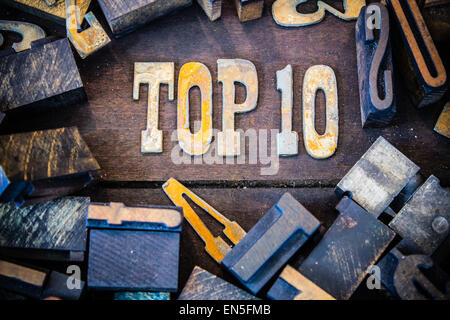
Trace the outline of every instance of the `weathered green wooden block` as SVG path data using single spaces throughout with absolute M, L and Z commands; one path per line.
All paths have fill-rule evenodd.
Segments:
M 87 211 L 89 203 L 89 198 L 79 197 L 66 197 L 21 208 L 17 208 L 13 203 L 0 203 L 0 252 L 8 256 L 39 259 L 73 261 L 83 261 L 86 244 L 87 229 L 86 224 Z

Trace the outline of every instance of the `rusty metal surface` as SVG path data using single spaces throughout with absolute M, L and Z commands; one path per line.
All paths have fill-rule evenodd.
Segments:
M 292 66 L 288 64 L 285 68 L 276 72 L 277 82 L 277 88 L 281 93 L 281 132 L 277 136 L 277 151 L 279 156 L 290 156 L 298 154 L 298 133 L 292 130 L 293 100 L 293 81 Z
M 406 85 L 410 92 L 416 106 L 420 108 L 437 102 L 445 93 L 448 86 L 447 76 L 445 68 L 418 6 L 416 0 L 407 1 L 399 0 L 388 0 L 387 2 L 397 21 L 402 34 L 402 38 L 408 53 L 407 61 L 402 60 L 405 69 L 413 73 L 406 76 L 407 81 Z M 411 26 L 410 21 L 416 22 Z M 427 60 L 424 56 L 428 56 Z
M 338 144 L 339 124 L 338 105 L 337 84 L 334 72 L 330 67 L 322 65 L 317 65 L 311 67 L 306 71 L 303 82 L 302 98 L 303 104 L 303 127 L 304 143 L 307 153 L 312 157 L 316 159 L 325 159 L 331 157 L 335 152 Z M 325 94 L 326 106 L 326 129 L 324 135 L 319 135 L 315 129 L 315 106 L 316 94 L 318 90 L 322 90 Z
M 224 235 L 234 244 L 236 244 L 243 239 L 246 233 L 236 222 L 229 220 L 206 202 L 173 178 L 171 178 L 162 186 L 165 193 L 175 205 L 183 208 L 183 214 L 186 219 L 203 241 L 205 244 L 205 251 L 216 261 L 220 263 L 227 253 L 231 251 L 231 247 L 220 237 L 214 237 L 213 235 L 188 203 L 183 196 L 187 197 L 204 210 L 213 218 L 225 227 L 223 231 Z
M 267 294 L 268 298 L 275 300 L 335 300 L 335 298 L 333 297 L 299 272 L 299 271 L 288 265 L 283 270 L 279 277 Z
M 218 156 L 238 156 L 241 154 L 240 133 L 235 131 L 235 114 L 249 112 L 256 108 L 258 99 L 258 78 L 256 68 L 253 63 L 247 60 L 239 59 L 218 59 L 218 81 L 222 83 L 222 99 L 223 103 L 222 120 L 222 131 L 218 132 L 217 136 L 218 144 Z M 235 104 L 235 96 L 236 92 L 235 87 L 236 82 L 240 83 L 245 86 L 247 94 L 246 100 L 241 104 Z
M 126 227 L 131 225 L 135 228 L 149 230 L 155 229 L 152 225 L 157 225 L 156 230 L 161 229 L 161 227 L 173 229 L 181 226 L 182 220 L 182 213 L 175 208 L 163 207 L 137 206 L 126 206 L 124 203 L 112 202 L 110 203 L 93 203 L 89 204 L 87 222 L 88 227 L 102 227 L 106 226 L 113 227 Z
M 83 18 L 81 14 L 80 7 L 76 5 L 76 0 L 65 0 L 67 17 L 66 22 L 67 36 L 79 54 L 82 59 L 95 52 L 106 45 L 111 41 L 110 39 L 92 12 L 87 13 L 84 17 L 88 23 L 90 27 L 83 31 L 79 32 Z
M 448 138 L 450 138 L 450 102 L 448 102 L 444 107 L 442 112 L 439 117 L 434 129 L 435 131 L 444 136 Z
M 0 30 L 6 31 L 10 31 L 14 32 L 19 33 L 22 37 L 21 41 L 13 43 L 12 47 L 16 52 L 20 52 L 26 50 L 31 49 L 31 42 L 41 39 L 45 38 L 46 34 L 42 28 L 34 24 L 20 21 L 14 21 L 0 20 Z
M 365 0 L 343 0 L 344 12 L 341 12 L 323 1 L 317 1 L 318 10 L 313 13 L 299 13 L 296 9 L 298 5 L 308 1 L 306 0 L 278 0 L 273 3 L 272 10 L 272 14 L 274 19 L 277 24 L 287 27 L 294 27 L 312 25 L 321 22 L 325 16 L 326 12 L 327 11 L 339 18 L 345 20 L 354 20 L 358 18 L 361 8 L 365 6 Z
M 382 137 L 379 137 L 360 159 L 341 180 L 337 185 L 335 191 L 339 197 L 346 193 L 350 193 L 353 200 L 371 214 L 377 217 L 387 208 L 393 200 L 416 174 L 420 168 Z
M 358 75 L 360 94 L 361 118 L 363 127 L 378 126 L 384 126 L 390 123 L 396 112 L 396 107 L 393 76 L 394 69 L 392 59 L 392 52 L 390 40 L 390 34 L 389 13 L 387 9 L 384 5 L 378 3 L 374 3 L 362 9 L 356 25 L 356 30 L 355 34 L 358 69 Z M 375 29 L 380 30 L 375 33 Z
M 179 145 L 183 151 L 190 155 L 201 155 L 205 153 L 209 150 L 211 143 L 213 134 L 212 127 L 213 112 L 212 99 L 212 78 L 209 69 L 203 64 L 196 62 L 191 62 L 183 65 L 179 72 L 178 89 L 177 124 L 177 130 Z M 201 93 L 201 120 L 200 129 L 195 134 L 191 133 L 189 118 L 189 90 L 195 86 L 199 86 Z
M 377 265 L 380 269 L 380 280 L 385 287 L 393 294 L 403 300 L 450 300 L 450 295 L 449 289 L 450 287 L 450 277 L 439 268 L 429 256 L 417 254 L 405 255 L 396 248 L 393 248 Z
M 148 84 L 148 95 L 147 124 L 146 129 L 141 132 L 141 151 L 143 154 L 150 153 L 161 153 L 163 150 L 163 132 L 158 129 L 159 113 L 159 93 L 161 84 L 167 84 L 169 88 L 169 94 L 168 96 L 170 101 L 174 100 L 174 62 L 168 62 L 167 63 L 159 62 L 147 63 L 143 62 L 135 62 L 134 67 L 133 100 L 139 100 L 139 92 L 141 84 Z
M 390 227 L 399 234 L 402 238 L 406 238 L 413 242 L 427 255 L 431 255 L 447 237 L 449 233 L 450 209 L 450 190 L 441 187 L 438 179 L 431 175 L 424 184 L 418 188 L 411 198 L 389 224 Z

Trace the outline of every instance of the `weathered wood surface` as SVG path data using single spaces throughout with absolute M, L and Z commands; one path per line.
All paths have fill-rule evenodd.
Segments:
M 48 259 L 46 252 L 50 250 L 55 252 L 56 258 L 63 260 L 71 260 L 82 261 L 84 258 L 84 252 L 86 248 L 86 237 L 87 233 L 86 222 L 89 198 L 83 197 L 67 197 L 34 205 L 18 208 L 13 203 L 6 203 L 0 204 L 0 252 L 5 253 L 4 249 L 7 249 L 7 254 L 12 256 L 11 250 L 15 250 L 14 255 L 29 258 L 29 249 L 36 249 L 41 250 L 39 255 L 33 258 Z
M 0 130 L 5 133 L 53 127 L 57 124 L 66 126 L 76 125 L 102 168 L 102 178 L 111 181 L 164 181 L 173 176 L 181 181 L 195 181 L 207 183 L 238 182 L 249 185 L 253 180 L 270 186 L 273 182 L 284 183 L 333 185 L 338 182 L 377 138 L 381 134 L 422 168 L 425 176 L 436 175 L 444 185 L 449 183 L 450 141 L 432 131 L 443 106 L 420 111 L 411 105 L 404 91 L 400 91 L 398 111 L 391 125 L 383 129 L 361 129 L 355 41 L 354 36 L 355 22 L 347 22 L 327 14 L 323 22 L 313 26 L 300 28 L 284 28 L 275 24 L 270 13 L 272 1 L 266 1 L 263 18 L 245 23 L 239 23 L 233 3 L 224 2 L 222 18 L 212 24 L 197 4 L 178 13 L 153 22 L 125 37 L 113 40 L 110 46 L 86 60 L 78 63 L 89 101 L 82 105 L 56 113 L 50 117 L 42 115 L 34 118 L 3 121 Z M 182 64 L 192 61 L 202 62 L 210 69 L 213 79 L 213 127 L 221 130 L 221 87 L 217 81 L 217 62 L 218 58 L 241 58 L 250 60 L 255 64 L 259 79 L 259 101 L 255 111 L 236 116 L 236 127 L 245 130 L 250 128 L 265 129 L 280 128 L 280 94 L 276 88 L 276 71 L 292 63 L 294 74 L 294 106 L 293 130 L 299 132 L 299 156 L 280 159 L 279 173 L 272 176 L 260 176 L 260 168 L 269 166 L 260 164 L 232 165 L 173 165 L 171 159 L 171 152 L 176 143 L 170 139 L 172 131 L 176 129 L 176 101 L 169 102 L 166 85 L 161 88 L 159 125 L 164 134 L 164 151 L 161 155 L 143 156 L 140 151 L 141 131 L 146 128 L 147 102 L 145 88 L 139 101 L 132 100 L 134 62 L 139 61 L 175 61 L 176 79 Z M 332 67 L 337 76 L 340 126 L 339 139 L 336 154 L 327 160 L 314 160 L 305 152 L 301 130 L 301 85 L 306 69 L 315 64 L 325 64 Z M 319 92 L 317 111 L 317 128 L 319 132 L 325 128 L 324 97 Z M 191 122 L 199 120 L 200 110 L 198 90 L 191 94 Z M 44 30 L 64 34 L 64 30 L 49 24 Z M 242 88 L 238 88 L 237 100 L 245 97 Z M 0 13 L 5 18 L 14 14 L 12 10 Z M 103 19 L 95 5 L 93 9 L 99 19 Z M 444 59 L 449 56 L 444 51 L 440 54 Z M 27 15 L 27 20 L 33 22 L 34 17 Z M 340 37 L 329 37 L 338 31 Z
M 0 59 L 0 110 L 3 112 L 23 110 L 39 111 L 47 108 L 75 104 L 85 100 L 86 96 L 77 66 L 67 39 L 61 39 L 44 43 L 49 40 L 43 39 L 31 43 L 31 49 L 5 56 Z
M 137 28 L 153 20 L 171 12 L 181 9 L 192 4 L 192 0 L 135 0 L 131 2 L 124 0 L 99 0 L 99 3 L 112 31 L 116 36 L 120 36 L 132 31 Z

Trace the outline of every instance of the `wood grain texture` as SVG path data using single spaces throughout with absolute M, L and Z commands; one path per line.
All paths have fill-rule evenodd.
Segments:
M 21 109 L 29 111 L 36 111 L 75 104 L 85 100 L 86 96 L 77 66 L 67 39 L 62 39 L 44 43 L 38 41 L 32 43 L 31 49 L 5 56 L 0 61 L 0 106 L 2 112 L 15 111 Z
M 88 287 L 92 289 L 107 290 L 144 291 L 164 291 L 173 292 L 178 290 L 178 277 L 180 232 L 169 232 L 151 231 L 92 229 L 90 233 L 88 268 Z
M 341 214 L 332 225 L 319 243 L 300 266 L 298 271 L 328 293 L 337 299 L 349 299 L 366 275 L 367 268 L 375 263 L 396 235 L 391 229 L 365 211 L 349 198 L 345 197 L 340 202 L 337 207 Z
M 255 297 L 229 283 L 220 278 L 197 266 L 193 270 L 183 290 L 177 300 L 255 300 Z
M 43 250 L 40 257 L 47 260 L 46 251 L 56 251 L 55 256 L 60 252 L 62 260 L 71 260 L 70 253 L 75 252 L 84 253 L 86 246 L 86 239 L 87 231 L 86 226 L 87 210 L 89 202 L 89 198 L 79 197 L 66 197 L 47 202 L 20 208 L 11 203 L 6 203 L 0 204 L 0 252 L 6 248 L 19 250 L 16 254 L 27 258 L 27 249 L 36 249 Z M 67 255 L 66 259 L 63 254 Z
M 270 10 L 273 1 L 266 1 L 262 18 L 243 24 L 238 21 L 233 3 L 223 2 L 222 18 L 211 23 L 198 6 L 192 6 L 173 16 L 167 16 L 121 39 L 113 39 L 111 45 L 99 54 L 78 63 L 89 101 L 66 112 L 57 112 L 50 117 L 42 115 L 32 119 L 12 119 L 1 123 L 0 132 L 4 133 L 46 128 L 54 128 L 56 124 L 67 126 L 77 126 L 102 168 L 102 178 L 109 181 L 141 181 L 162 182 L 173 176 L 179 180 L 213 184 L 225 182 L 252 186 L 256 182 L 267 186 L 276 183 L 303 185 L 335 185 L 381 134 L 421 167 L 425 176 L 435 174 L 445 186 L 450 183 L 450 155 L 447 151 L 450 146 L 450 140 L 431 132 L 443 106 L 437 106 L 425 111 L 415 109 L 404 90 L 398 91 L 399 106 L 392 125 L 386 128 L 361 129 L 355 41 L 354 34 L 355 22 L 346 22 L 328 14 L 320 24 L 305 28 L 283 28 L 274 23 Z M 236 128 L 244 130 L 281 128 L 280 94 L 276 88 L 276 71 L 292 63 L 294 80 L 293 130 L 299 132 L 299 155 L 280 159 L 278 174 L 271 176 L 261 176 L 260 170 L 269 164 L 250 164 L 234 165 L 217 164 L 211 165 L 184 164 L 176 165 L 171 161 L 171 151 L 178 143 L 171 140 L 172 131 L 176 129 L 176 101 L 169 102 L 166 85 L 161 88 L 159 125 L 164 135 L 163 153 L 159 155 L 143 156 L 140 151 L 141 132 L 146 126 L 147 109 L 146 88 L 137 102 L 132 100 L 134 62 L 175 61 L 175 78 L 184 62 L 198 61 L 205 64 L 211 71 L 213 80 L 213 128 L 221 130 L 222 114 L 222 90 L 217 80 L 217 62 L 219 58 L 245 58 L 255 64 L 258 74 L 259 90 L 258 105 L 254 111 L 236 116 Z M 325 160 L 314 160 L 305 152 L 301 124 L 301 85 L 306 69 L 315 64 L 325 64 L 333 68 L 337 77 L 339 109 L 339 140 L 335 156 Z M 324 98 L 318 93 L 316 127 L 319 132 L 325 128 Z M 191 93 L 190 120 L 200 120 L 200 94 Z M 244 99 L 244 90 L 238 90 L 237 99 Z M 99 20 L 103 15 L 94 10 Z M 329 37 L 338 32 L 340 37 Z M 48 24 L 45 30 L 54 30 Z M 185 41 L 195 36 L 195 41 Z M 33 16 L 26 18 L 33 23 Z
M 99 0 L 100 5 L 111 29 L 115 36 L 121 36 L 157 18 L 169 13 L 186 7 L 192 4 L 192 0 L 135 0 L 131 2 L 124 0 Z

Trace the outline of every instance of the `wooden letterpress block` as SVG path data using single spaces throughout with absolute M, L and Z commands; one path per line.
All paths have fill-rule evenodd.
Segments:
M 215 276 L 199 267 L 195 266 L 186 284 L 178 298 L 178 300 L 257 300 L 259 299 L 227 282 L 220 278 Z
M 405 85 L 409 92 L 413 103 L 419 108 L 433 104 L 440 100 L 448 89 L 448 81 L 445 68 L 421 13 L 417 4 L 416 0 L 388 0 L 387 2 L 398 23 L 399 34 L 394 42 L 398 46 L 395 46 L 393 51 L 397 56 L 403 77 Z M 401 37 L 403 41 L 403 46 L 399 45 L 401 41 Z
M 67 38 L 47 42 L 49 38 L 40 40 L 31 43 L 31 49 L 5 56 L 0 59 L 0 104 L 2 112 L 7 112 L 23 110 L 39 111 L 48 108 L 70 105 L 83 101 L 86 97 L 82 82 Z
M 390 33 L 389 14 L 387 8 L 383 5 L 378 3 L 374 3 L 362 9 L 356 25 L 356 46 L 360 95 L 361 117 L 363 127 L 378 126 L 384 126 L 390 123 L 396 112 L 396 106 L 393 76 L 392 52 L 390 40 Z M 378 78 L 380 73 L 381 79 Z
M 448 287 L 450 281 L 450 277 L 438 267 L 430 257 L 426 255 L 416 254 L 404 254 L 395 247 L 376 265 L 380 268 L 380 282 L 394 295 L 405 300 L 450 300 L 450 294 Z
M 211 21 L 217 20 L 221 15 L 222 0 L 197 0 L 198 3 L 204 11 Z
M 90 236 L 88 270 L 88 287 L 103 290 L 148 291 L 162 291 L 173 292 L 178 290 L 178 272 L 180 237 L 182 218 L 181 209 L 176 207 L 127 207 L 120 203 L 112 203 L 108 204 L 91 204 L 88 213 L 88 225 L 99 229 L 91 229 Z
M 4 203 L 0 204 L 0 252 L 6 255 L 13 257 L 53 260 L 78 261 L 83 261 L 86 242 L 87 231 L 86 226 L 87 211 L 89 203 L 89 198 L 73 197 L 66 197 L 21 208 L 17 208 L 13 203 Z
M 306 241 L 317 229 L 320 225 L 319 221 L 297 201 L 289 194 L 289 193 L 285 193 L 279 201 L 258 222 L 247 234 L 222 260 L 222 264 L 234 275 L 252 292 L 256 294 Z
M 36 299 L 42 299 L 50 296 L 71 300 L 78 300 L 84 287 L 84 282 L 79 279 L 77 285 L 73 287 L 67 284 L 71 281 L 70 276 L 57 272 L 39 268 L 22 265 L 3 260 L 0 260 L 0 288 L 1 288 L 29 297 Z
M 417 189 L 411 198 L 399 212 L 395 216 L 388 225 L 403 238 L 411 241 L 427 255 L 431 255 L 447 237 L 449 233 L 450 209 L 450 190 L 441 187 L 439 179 L 431 175 L 424 184 Z
M 379 137 L 361 158 L 340 181 L 335 188 L 335 193 L 340 197 L 346 193 L 351 193 L 353 200 L 371 214 L 377 217 L 390 205 L 393 200 L 417 174 L 420 168 L 382 137 Z
M 82 139 L 76 127 L 56 129 L 0 136 L 0 164 L 11 182 L 0 198 L 0 202 L 15 201 L 19 206 L 25 202 L 29 203 L 45 201 L 75 192 L 92 181 L 92 175 L 101 168 L 93 157 L 88 147 Z
M 123 0 L 98 0 L 99 3 L 111 29 L 113 33 L 116 37 L 120 37 L 153 20 L 164 15 L 188 6 L 192 4 L 192 0 L 136 0 L 131 2 Z
M 3 170 L 2 166 L 0 166 L 0 196 L 3 193 L 10 183 L 10 182 L 5 173 Z
M 65 26 L 65 19 L 66 15 L 65 6 L 65 0 L 56 0 L 54 4 L 51 6 L 48 5 L 45 0 L 0 0 L 0 2 L 10 6 L 14 7 L 31 14 L 47 19 L 57 22 L 57 23 Z M 84 17 L 89 7 L 91 0 L 77 0 L 77 5 L 80 9 L 81 17 Z
M 349 299 L 366 275 L 368 267 L 376 263 L 376 262 L 393 239 L 395 234 L 391 229 L 363 209 L 349 198 L 344 197 L 336 207 L 340 214 L 336 220 L 326 233 L 323 238 L 301 265 L 298 270 L 300 273 L 336 299 Z
M 445 105 L 443 110 L 439 117 L 434 129 L 435 131 L 444 136 L 448 138 L 450 138 L 450 102 Z
M 244 22 L 256 19 L 261 17 L 263 12 L 264 0 L 234 0 L 236 7 L 239 19 L 242 22 Z
M 267 294 L 268 298 L 276 300 L 335 300 L 334 298 L 311 281 L 291 266 L 287 265 L 284 269 L 280 276 L 271 288 Z

